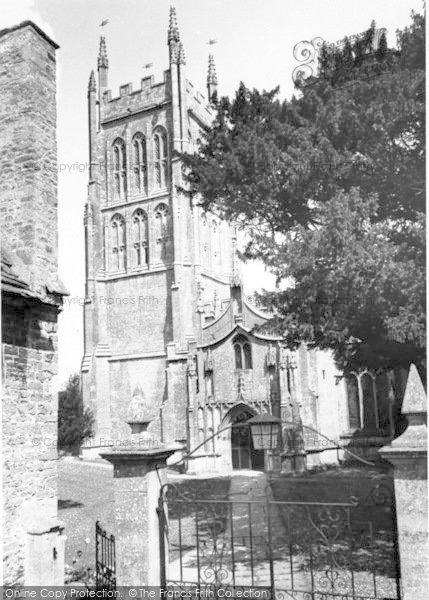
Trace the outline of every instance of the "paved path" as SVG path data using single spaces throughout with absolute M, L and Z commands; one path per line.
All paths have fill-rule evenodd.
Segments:
M 272 500 L 271 491 L 264 473 L 255 471 L 241 471 L 232 474 L 227 503 L 213 506 L 208 502 L 204 520 L 201 516 L 205 509 L 201 510 L 199 516 L 199 535 L 198 544 L 196 537 L 195 517 L 188 517 L 186 541 L 186 549 L 182 554 L 182 563 L 178 557 L 169 566 L 169 579 L 175 581 L 198 582 L 198 567 L 201 582 L 247 586 L 258 586 L 269 587 L 271 579 L 270 564 L 271 553 L 284 542 L 285 534 L 282 520 L 276 505 L 271 504 L 269 510 L 270 528 L 268 528 L 268 513 L 267 498 Z M 290 578 L 290 565 L 282 556 L 280 561 L 272 556 L 275 578 L 280 577 L 286 585 Z M 218 518 L 214 520 L 211 508 L 217 509 Z M 293 571 L 298 571 L 297 564 Z

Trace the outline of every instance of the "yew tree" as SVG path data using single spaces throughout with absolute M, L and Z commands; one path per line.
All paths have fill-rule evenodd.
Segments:
M 218 101 L 216 118 L 196 154 L 183 156 L 187 171 L 187 189 L 191 195 L 198 194 L 205 209 L 216 211 L 252 232 L 244 257 L 262 259 L 284 284 L 281 291 L 261 295 L 261 299 L 276 315 L 270 325 L 293 345 L 303 341 L 333 350 L 342 368 L 408 366 L 411 361 L 424 365 L 425 302 L 424 213 L 425 206 L 424 17 L 413 13 L 410 26 L 398 32 L 396 48 L 388 48 L 384 34 L 375 45 L 375 23 L 353 43 L 346 38 L 341 46 L 324 46 L 320 55 L 318 76 L 303 81 L 294 98 L 280 102 L 277 89 L 270 92 L 251 90 L 241 83 L 234 99 L 223 98 Z

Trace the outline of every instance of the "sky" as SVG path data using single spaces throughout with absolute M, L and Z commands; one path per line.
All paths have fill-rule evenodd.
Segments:
M 298 64 L 292 55 L 295 43 L 321 36 L 325 41 L 335 41 L 367 29 L 374 18 L 378 27 L 387 28 L 389 44 L 395 44 L 396 30 L 409 24 L 411 11 L 423 12 L 422 0 L 174 0 L 18 0 L 2 0 L 0 15 L 0 30 L 30 18 L 60 45 L 57 55 L 57 98 L 59 274 L 70 293 L 59 319 L 59 380 L 60 387 L 70 374 L 79 370 L 83 351 L 83 319 L 81 301 L 84 296 L 84 243 L 83 214 L 88 182 L 87 86 L 90 71 L 96 68 L 101 21 L 108 19 L 109 23 L 104 29 L 109 60 L 109 84 L 113 97 L 118 94 L 119 85 L 131 82 L 136 90 L 142 77 L 152 74 L 161 82 L 163 70 L 168 68 L 167 34 L 169 6 L 176 6 L 181 38 L 185 48 L 187 76 L 202 93 L 206 92 L 207 63 L 209 50 L 214 53 L 221 95 L 233 96 L 241 80 L 249 87 L 268 90 L 280 86 L 280 98 L 289 98 L 293 92 L 292 71 Z M 260 264 L 245 266 L 244 279 L 247 293 L 264 288 L 272 288 L 275 282 Z M 143 69 L 147 63 L 154 63 L 150 70 Z M 208 40 L 217 40 L 216 45 L 208 45 Z

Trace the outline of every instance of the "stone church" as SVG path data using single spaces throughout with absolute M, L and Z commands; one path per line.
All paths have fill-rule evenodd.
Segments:
M 206 96 L 196 90 L 188 78 L 184 48 L 180 38 L 175 9 L 171 7 L 167 41 L 169 63 L 162 82 L 155 83 L 152 77 L 143 78 L 137 90 L 129 83 L 120 86 L 119 96 L 113 96 L 108 84 L 109 64 L 105 38 L 101 36 L 98 60 L 98 78 L 91 72 L 88 91 L 90 173 L 85 214 L 86 264 L 86 297 L 84 309 L 84 356 L 82 364 L 83 403 L 94 410 L 97 432 L 83 452 L 96 455 L 106 446 L 125 443 L 130 435 L 130 422 L 150 421 L 148 432 L 152 439 L 182 445 L 187 453 L 220 429 L 232 426 L 203 445 L 186 464 L 189 471 L 229 471 L 235 468 L 278 470 L 341 460 L 345 452 L 338 447 L 356 442 L 363 448 L 382 445 L 393 433 L 393 402 L 376 373 L 364 372 L 345 380 L 328 353 L 301 346 L 297 351 L 283 347 L 281 339 L 257 331 L 270 317 L 259 310 L 247 297 L 236 252 L 237 236 L 233 225 L 203 211 L 197 199 L 190 200 L 185 192 L 180 153 L 194 151 L 215 115 L 213 104 L 218 85 L 213 56 L 209 58 Z M 293 429 L 284 432 L 283 452 L 255 451 L 246 428 L 233 426 L 261 413 L 272 413 L 293 424 Z M 134 406 L 143 406 L 145 415 L 135 416 Z

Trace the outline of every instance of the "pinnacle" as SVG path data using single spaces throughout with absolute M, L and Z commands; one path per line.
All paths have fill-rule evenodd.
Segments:
M 174 6 L 170 6 L 169 26 L 168 33 L 168 43 L 171 43 L 172 41 L 179 42 L 180 38 L 178 24 L 177 19 L 176 10 Z
M 96 91 L 96 83 L 94 71 L 95 70 L 91 70 L 89 81 L 88 90 L 89 92 Z
M 178 53 L 175 44 L 171 44 L 173 45 L 170 45 L 170 62 L 173 63 L 177 63 L 178 61 Z
M 208 74 L 207 79 L 207 83 L 217 85 L 218 83 L 217 75 L 216 70 L 213 54 L 209 54 Z
M 101 35 L 100 38 L 99 52 L 98 61 L 98 68 L 103 67 L 108 67 L 108 59 L 107 54 L 106 43 L 104 35 Z
M 180 43 L 179 46 L 178 59 L 178 63 L 181 64 L 185 65 L 186 63 L 185 53 L 184 52 L 184 48 L 182 43 Z

